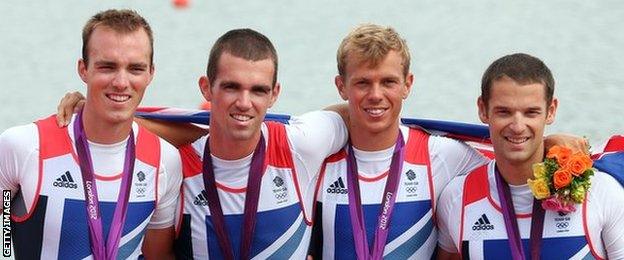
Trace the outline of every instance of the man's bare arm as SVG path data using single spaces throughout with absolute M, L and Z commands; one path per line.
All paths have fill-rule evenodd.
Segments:
M 457 260 L 461 259 L 460 254 L 458 253 L 451 253 L 446 251 L 440 247 L 438 245 L 437 252 L 437 259 L 440 260 Z
M 174 123 L 161 120 L 147 119 L 135 117 L 135 121 L 173 145 L 177 148 L 184 145 L 189 144 L 200 138 L 200 137 L 208 134 L 209 130 L 197 126 L 190 123 Z
M 173 227 L 162 229 L 147 229 L 144 239 L 142 247 L 142 252 L 145 259 L 175 259 L 173 247 L 175 233 Z
M 135 121 L 175 146 L 176 147 L 191 143 L 202 136 L 207 134 L 208 130 L 189 123 L 173 123 L 160 120 L 135 118 Z M 74 112 L 82 109 L 85 103 L 85 98 L 79 91 L 67 93 L 61 100 L 57 108 L 57 124 L 61 127 L 68 125 Z

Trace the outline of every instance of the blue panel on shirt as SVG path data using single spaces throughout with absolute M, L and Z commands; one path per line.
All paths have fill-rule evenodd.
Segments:
M 431 205 L 430 201 L 418 201 L 414 202 L 405 202 L 395 203 L 393 214 L 391 219 L 389 232 L 387 242 L 394 240 L 414 225 L 431 209 Z M 350 214 L 348 205 L 336 205 L 335 227 L 335 250 L 334 255 L 336 259 L 355 259 L 355 251 L 350 218 Z M 374 239 L 374 234 L 381 205 L 378 204 L 374 205 L 363 205 L 363 210 L 368 242 L 370 248 Z M 418 241 L 410 240 L 408 242 L 416 242 Z
M 59 257 L 73 259 L 81 259 L 91 255 L 90 241 L 86 215 L 85 200 L 65 199 L 63 218 L 61 228 L 61 234 L 59 248 Z M 148 202 L 132 202 L 128 204 L 128 210 L 122 236 L 127 234 L 138 227 L 141 223 L 145 221 L 152 212 L 154 208 L 154 201 Z M 113 202 L 99 202 L 99 206 L 101 212 L 104 237 L 106 242 L 116 204 Z M 131 249 L 127 248 L 119 252 L 119 254 L 125 254 Z M 144 234 L 144 230 L 139 233 Z
M 568 259 L 580 251 L 587 243 L 587 242 L 584 236 L 578 236 L 576 237 L 546 238 L 543 239 L 541 249 L 541 259 Z M 487 240 L 483 242 L 485 259 L 511 259 L 511 255 L 508 239 L 500 239 L 498 240 Z M 530 256 L 529 239 L 522 239 L 522 242 L 525 254 L 529 260 Z
M 300 225 L 294 222 L 301 213 L 301 209 L 298 203 L 287 207 L 268 211 L 258 212 L 256 218 L 256 224 L 254 234 L 254 239 L 252 243 L 251 254 L 252 257 L 260 253 L 272 244 L 281 236 L 293 225 Z M 234 253 L 234 258 L 239 259 L 241 233 L 243 222 L 243 214 L 225 215 L 226 228 Z M 223 259 L 219 244 L 212 222 L 211 216 L 206 216 L 207 236 L 209 255 L 210 259 Z

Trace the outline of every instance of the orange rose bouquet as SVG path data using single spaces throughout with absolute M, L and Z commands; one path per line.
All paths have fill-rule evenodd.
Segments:
M 533 169 L 534 179 L 528 181 L 529 186 L 534 196 L 538 199 L 542 200 L 542 207 L 547 210 L 551 210 L 568 213 L 576 210 L 575 205 L 583 202 L 585 196 L 591 185 L 590 177 L 595 173 L 592 167 L 592 161 L 588 155 L 580 152 L 574 153 L 569 148 L 560 146 L 553 146 L 548 152 L 544 161 L 533 165 Z

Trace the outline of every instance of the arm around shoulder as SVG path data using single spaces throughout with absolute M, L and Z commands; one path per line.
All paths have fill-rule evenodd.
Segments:
M 321 155 L 323 158 L 336 152 L 344 146 L 348 137 L 348 132 L 345 124 L 340 115 L 332 111 L 313 111 L 291 119 L 288 133 L 291 144 L 296 151 L 304 155 L 316 156 Z
M 194 125 L 189 123 L 176 123 L 150 119 L 135 118 L 135 121 L 162 138 L 176 147 L 179 147 L 193 142 L 202 136 L 207 135 L 209 130 Z

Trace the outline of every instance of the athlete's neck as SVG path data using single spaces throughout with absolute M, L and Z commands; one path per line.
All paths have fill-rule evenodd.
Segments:
M 89 141 L 101 144 L 112 144 L 121 142 L 128 138 L 130 132 L 132 127 L 132 119 L 126 121 L 117 123 L 111 123 L 106 120 L 101 120 L 93 110 L 86 104 L 83 111 L 82 118 L 85 135 Z
M 504 159 L 504 157 L 496 155 L 496 165 L 501 175 L 509 185 L 522 185 L 526 184 L 528 179 L 533 179 L 533 170 L 532 168 L 533 164 L 538 163 L 542 161 L 544 157 L 544 151 L 542 143 L 542 147 L 538 148 L 535 154 L 532 155 L 530 159 L 525 161 L 519 162 L 515 162 L 508 160 Z
M 353 146 L 355 148 L 362 151 L 378 151 L 386 149 L 394 146 L 400 131 L 399 127 L 397 122 L 396 127 L 390 127 L 382 131 L 378 132 L 362 131 L 360 127 L 355 127 L 352 125 L 349 127 L 350 139 Z
M 260 139 L 261 131 L 259 130 L 252 136 L 254 137 L 244 140 L 235 140 L 228 136 L 223 135 L 222 131 L 219 131 L 211 128 L 209 142 L 211 154 L 212 155 L 224 160 L 235 160 L 243 158 L 253 153 Z

